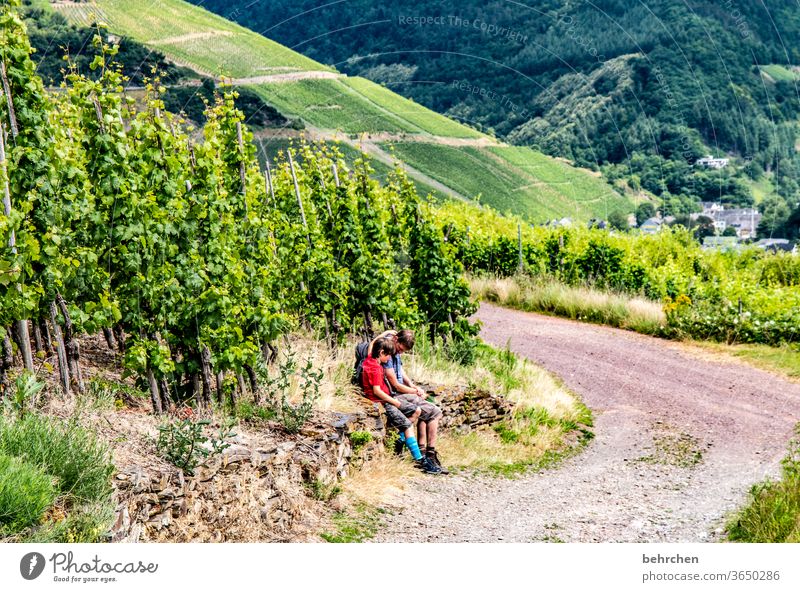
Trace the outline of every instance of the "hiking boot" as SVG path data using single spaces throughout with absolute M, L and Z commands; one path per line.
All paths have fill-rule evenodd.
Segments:
M 426 474 L 441 474 L 442 469 L 432 462 L 430 458 L 426 457 L 423 457 L 415 462 L 415 465 Z
M 406 448 L 404 441 L 397 439 L 394 444 L 394 454 L 397 456 L 403 456 L 404 451 Z
M 428 451 L 426 455 L 428 459 L 430 459 L 432 463 L 440 469 L 440 473 L 445 475 L 449 474 L 449 471 L 443 467 L 438 456 L 438 454 L 435 450 L 433 451 Z

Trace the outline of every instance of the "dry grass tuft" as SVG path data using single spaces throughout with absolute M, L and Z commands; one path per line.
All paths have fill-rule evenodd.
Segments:
M 358 393 L 354 392 L 350 380 L 354 358 L 354 343 L 349 343 L 339 347 L 332 353 L 325 343 L 305 334 L 293 334 L 289 341 L 289 347 L 295 354 L 296 358 L 301 365 L 310 359 L 313 363 L 315 369 L 322 369 L 324 377 L 320 390 L 320 397 L 315 407 L 320 411 L 331 411 L 345 413 L 352 413 L 361 409 L 359 402 Z M 299 391 L 293 394 L 293 399 L 300 399 Z
M 365 503 L 371 506 L 379 506 L 396 502 L 405 490 L 411 478 L 420 474 L 407 460 L 405 460 L 385 454 L 367 461 L 359 470 L 354 471 L 342 481 L 342 495 L 346 501 L 354 504 Z
M 646 334 L 658 334 L 666 324 L 666 318 L 661 303 L 637 297 L 586 287 L 572 287 L 554 281 L 544 281 L 523 277 L 499 278 L 489 276 L 469 278 L 473 296 L 485 300 L 521 310 L 544 313 L 632 330 Z

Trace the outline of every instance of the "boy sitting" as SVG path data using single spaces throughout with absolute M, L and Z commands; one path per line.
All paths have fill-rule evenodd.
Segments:
M 422 411 L 418 406 L 410 402 L 402 402 L 388 394 L 390 390 L 386 382 L 385 370 L 383 366 L 395 353 L 395 346 L 391 338 L 380 338 L 375 340 L 371 347 L 370 355 L 364 360 L 362 374 L 362 386 L 366 397 L 374 403 L 383 403 L 389 425 L 399 429 L 405 440 L 405 444 L 408 448 L 418 467 L 426 473 L 435 474 L 442 473 L 441 469 L 428 457 L 421 454 L 417 440 L 414 436 L 413 426 L 419 418 Z

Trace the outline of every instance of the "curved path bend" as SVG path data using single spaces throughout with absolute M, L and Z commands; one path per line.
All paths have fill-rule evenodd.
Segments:
M 777 476 L 795 425 L 800 419 L 800 385 L 738 362 L 712 360 L 670 342 L 616 329 L 505 309 L 484 302 L 476 316 L 483 324 L 481 335 L 486 342 L 502 348 L 510 341 L 511 350 L 532 360 L 559 376 L 595 413 L 595 437 L 585 451 L 553 468 L 512 480 L 469 475 L 417 479 L 401 500 L 403 507 L 387 518 L 376 540 L 402 542 L 528 542 L 551 541 L 580 542 L 699 542 L 719 539 L 727 516 L 744 502 L 751 485 L 769 476 Z

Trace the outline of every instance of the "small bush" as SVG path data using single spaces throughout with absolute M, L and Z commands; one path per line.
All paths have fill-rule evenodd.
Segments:
M 353 448 L 353 452 L 356 453 L 364 446 L 373 440 L 373 437 L 371 433 L 366 431 L 353 431 L 349 437 Z
M 85 396 L 92 404 L 96 409 L 120 409 L 125 406 L 126 400 L 132 402 L 138 399 L 146 401 L 150 395 L 134 387 L 124 383 L 106 379 L 99 377 L 93 377 L 87 384 Z
M 5 535 L 14 534 L 26 528 L 39 523 L 46 509 L 53 504 L 57 496 L 57 490 L 53 483 L 53 478 L 37 467 L 16 458 L 0 453 L 0 534 Z
M 238 400 L 236 406 L 235 415 L 236 417 L 245 421 L 252 421 L 258 419 L 267 421 L 275 419 L 277 414 L 273 409 L 258 405 L 248 400 Z
M 319 479 L 314 480 L 305 484 L 305 485 L 311 497 L 319 501 L 329 501 L 341 493 L 341 488 L 336 484 L 327 484 L 323 481 Z
M 227 423 L 221 426 L 217 438 L 210 438 L 204 434 L 204 430 L 211 422 L 207 420 L 196 421 L 189 419 L 185 419 L 176 422 L 166 423 L 159 427 L 159 435 L 156 446 L 160 454 L 171 463 L 190 474 L 194 474 L 194 469 L 208 458 L 223 451 L 231 445 L 223 440 L 234 435 L 230 430 L 233 424 Z
M 80 501 L 90 501 L 107 499 L 111 493 L 110 479 L 114 469 L 108 448 L 91 433 L 73 422 L 67 422 L 35 414 L 29 414 L 15 422 L 0 417 L 0 452 L 23 459 L 30 464 L 38 466 L 57 479 L 58 491 Z
M 92 543 L 103 542 L 105 535 L 114 519 L 114 508 L 112 504 L 107 502 L 88 504 L 71 509 L 64 519 L 43 524 L 40 528 L 34 530 L 19 541 L 26 543 Z
M 310 359 L 299 370 L 293 353 L 289 353 L 284 361 L 279 364 L 277 376 L 272 377 L 265 371 L 262 376 L 265 383 L 268 405 L 275 410 L 276 417 L 289 433 L 297 433 L 311 416 L 315 405 L 320 396 L 320 388 L 323 378 L 323 371 L 314 369 L 314 362 Z M 299 395 L 299 402 L 293 402 L 292 392 L 296 390 Z

